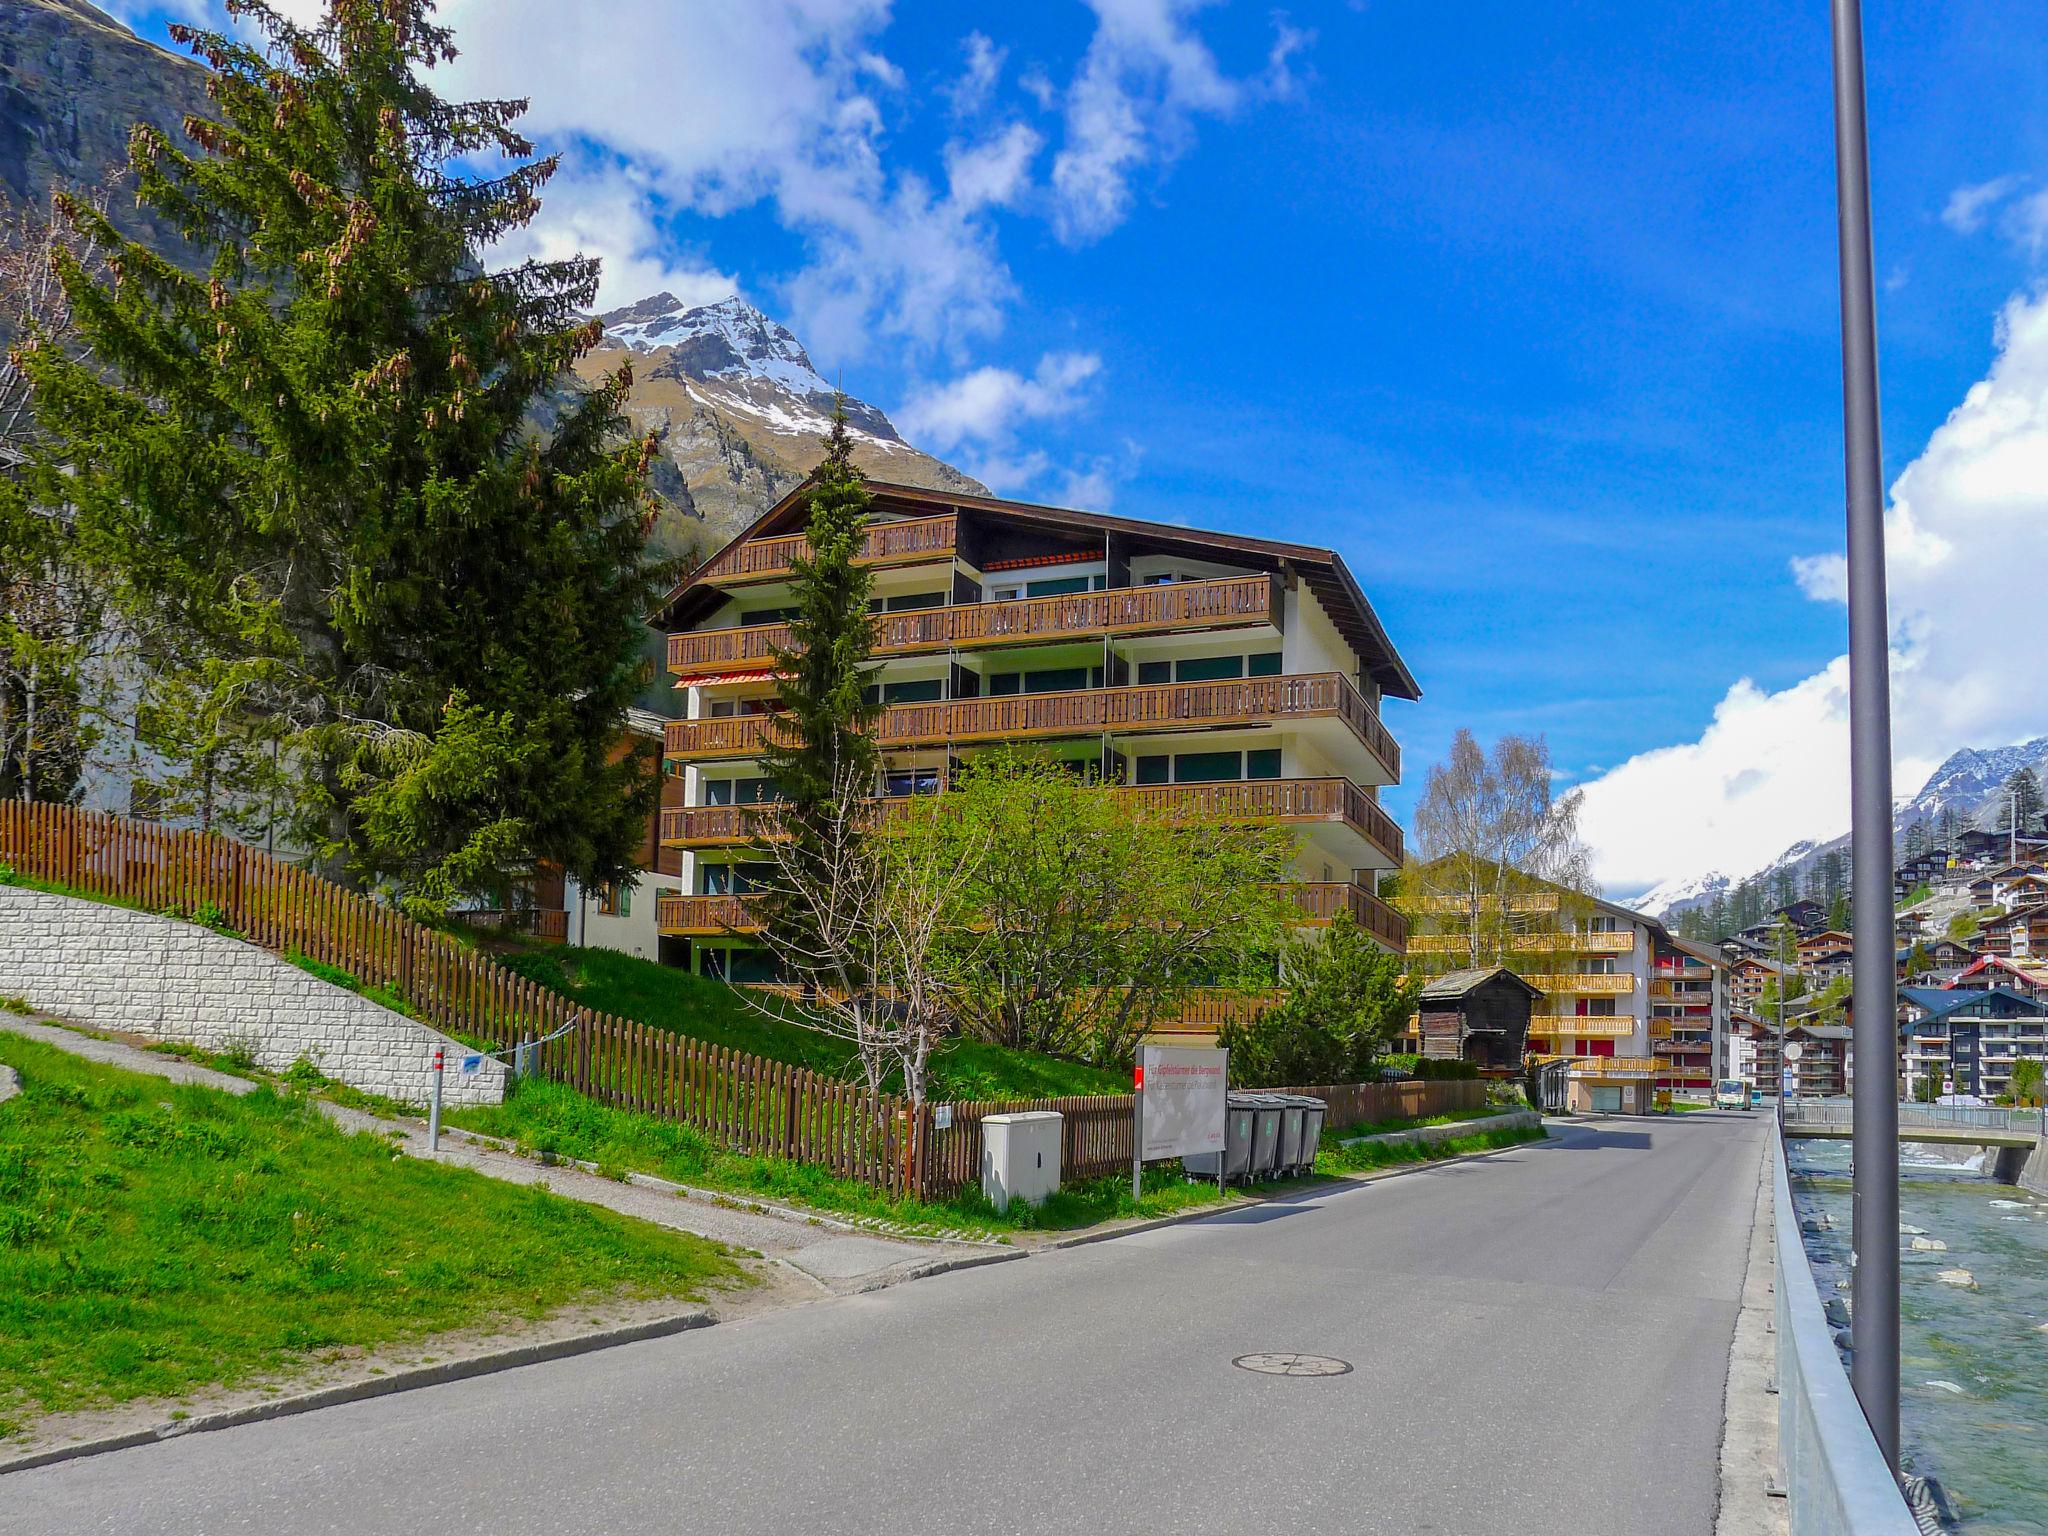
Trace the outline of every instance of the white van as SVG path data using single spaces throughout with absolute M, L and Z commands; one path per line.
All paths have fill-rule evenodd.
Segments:
M 1723 1079 L 1717 1083 L 1714 1098 L 1714 1107 L 1718 1109 L 1736 1109 L 1749 1110 L 1751 1102 L 1750 1092 L 1746 1082 L 1736 1079 Z

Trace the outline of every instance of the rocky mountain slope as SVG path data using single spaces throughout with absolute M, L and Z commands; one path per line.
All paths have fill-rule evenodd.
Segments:
M 2042 777 L 2048 770 L 2048 735 L 2010 746 L 1960 749 L 1938 766 L 1918 791 L 1894 805 L 1893 836 L 1899 840 L 1915 823 L 1927 823 L 1931 831 L 1945 812 L 1953 810 L 1964 827 L 1993 828 L 2001 824 L 2004 803 L 2001 786 L 2016 769 L 2026 766 Z M 1788 869 L 1802 883 L 1808 869 L 1831 852 L 1847 852 L 1850 838 L 1845 834 L 1829 839 L 1798 841 L 1760 870 L 1734 875 L 1716 871 L 1663 882 L 1632 904 L 1639 910 L 1669 919 L 1688 909 L 1710 903 L 1716 894 L 1731 890 L 1748 877 L 1773 878 L 1780 869 Z
M 585 379 L 595 379 L 632 356 L 635 380 L 625 409 L 636 424 L 658 436 L 656 488 L 674 512 L 662 519 L 661 541 L 671 549 L 718 544 L 739 531 L 803 479 L 821 456 L 835 394 L 793 333 L 738 297 L 691 308 L 664 292 L 603 315 L 606 343 L 579 365 Z M 985 495 L 981 484 L 908 444 L 881 410 L 849 395 L 845 405 L 860 467 L 877 479 Z
M 666 506 L 657 523 L 656 544 L 666 554 L 706 553 L 738 532 L 802 480 L 821 457 L 834 391 L 790 331 L 738 298 L 691 309 L 664 292 L 605 315 L 606 344 L 578 370 L 587 379 L 600 376 L 630 354 L 636 369 L 627 413 L 660 439 L 654 486 Z M 0 191 L 11 204 L 45 206 L 54 187 L 98 187 L 122 169 L 132 124 L 145 119 L 178 138 L 186 114 L 207 112 L 203 70 L 189 60 L 137 38 L 126 26 L 82 0 L 0 0 Z M 847 407 L 861 467 L 877 478 L 976 494 L 979 483 L 907 444 L 881 409 L 849 397 Z M 115 220 L 170 252 L 176 239 L 118 192 L 111 202 Z
M 0 0 L 0 190 L 11 204 L 43 207 L 55 187 L 95 188 L 125 168 L 128 138 L 135 123 L 147 120 L 181 143 L 184 116 L 207 110 L 203 72 L 195 63 L 139 39 L 126 27 L 82 0 Z M 132 196 L 112 199 L 116 221 L 134 228 L 136 220 L 169 242 L 171 235 L 134 208 Z

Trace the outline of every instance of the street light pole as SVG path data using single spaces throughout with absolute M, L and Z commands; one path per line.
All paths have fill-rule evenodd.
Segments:
M 1899 1313 L 1895 935 L 1892 922 L 1892 785 L 1887 604 L 1881 475 L 1882 470 L 1860 0 L 1831 0 L 1843 361 L 1850 678 L 1854 1029 L 1852 1246 L 1854 1251 L 1851 1384 L 1882 1452 L 1896 1475 L 1899 1463 Z

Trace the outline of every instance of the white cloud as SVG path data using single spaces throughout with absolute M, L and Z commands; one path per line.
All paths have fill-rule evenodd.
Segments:
M 943 453 L 971 442 L 997 447 L 1009 443 L 1023 423 L 1069 415 L 1084 402 L 1086 388 L 1101 370 L 1100 357 L 1089 352 L 1044 353 L 1031 377 L 1003 368 L 983 367 L 913 396 L 897 415 L 909 434 Z
M 1982 228 L 1992 207 L 2002 201 L 2022 184 L 2023 178 L 2016 175 L 2005 175 L 1985 182 L 1959 187 L 1952 192 L 1941 215 L 1942 222 L 1957 233 L 1970 234 Z
M 810 346 L 835 360 L 853 359 L 880 335 L 922 348 L 953 347 L 998 329 L 1014 288 L 980 209 L 994 202 L 1004 161 L 977 162 L 971 203 L 885 162 L 885 102 L 904 92 L 903 71 L 877 47 L 890 18 L 888 0 L 696 0 L 683 20 L 666 0 L 612 0 L 602 26 L 563 28 L 549 0 L 446 0 L 441 17 L 454 31 L 464 54 L 443 70 L 451 94 L 526 96 L 532 107 L 521 128 L 539 139 L 568 144 L 579 160 L 594 147 L 627 170 L 609 177 L 613 194 L 634 187 L 670 209 L 716 217 L 766 202 L 781 224 L 805 237 L 808 259 L 784 284 L 790 317 Z M 573 211 L 545 197 L 535 240 L 560 244 L 577 225 Z M 606 285 L 608 299 L 658 266 L 657 245 Z M 650 222 L 643 212 L 607 251 L 616 261 Z
M 999 47 L 985 34 L 977 31 L 965 38 L 962 45 L 966 61 L 962 74 L 947 91 L 954 115 L 965 118 L 975 116 L 986 106 L 1000 78 L 1007 56 L 1007 50 Z
M 2039 572 L 2048 566 L 2048 289 L 2013 298 L 1998 320 L 1996 359 L 1894 484 L 1887 516 L 1895 786 L 1910 794 L 1949 751 L 2022 740 L 2048 728 L 2048 673 L 2023 625 L 2040 608 Z M 1617 891 L 1711 870 L 1740 876 L 1762 866 L 1798 838 L 1834 836 L 1847 828 L 1847 668 L 1840 657 L 1819 673 L 1773 693 L 1744 678 L 1729 690 L 1699 740 L 1640 754 L 1588 785 L 1582 823 L 1602 881 Z M 1809 598 L 1840 602 L 1843 570 L 1839 553 L 1795 561 L 1794 575 Z
M 556 260 L 580 254 L 601 257 L 598 309 L 617 307 L 665 290 L 687 304 L 711 303 L 743 290 L 735 275 L 702 265 L 678 263 L 674 250 L 651 216 L 651 191 L 643 174 L 630 167 L 604 167 L 587 161 L 557 173 L 544 192 L 545 219 L 512 232 L 488 253 L 493 269 L 527 259 Z
M 2001 224 L 2002 232 L 2037 262 L 2048 252 L 2048 188 L 2015 201 L 2009 208 Z
M 952 201 L 965 213 L 989 206 L 1013 206 L 1030 185 L 1030 166 L 1044 142 L 1039 134 L 1024 123 L 1015 123 L 977 144 L 949 143 L 945 155 Z
M 1053 163 L 1052 180 L 1057 199 L 1055 225 L 1062 239 L 1075 244 L 1099 237 L 1123 221 L 1132 201 L 1132 175 L 1147 165 L 1169 162 L 1185 150 L 1196 115 L 1228 116 L 1253 92 L 1285 94 L 1294 88 L 1289 59 L 1312 39 L 1278 17 L 1265 80 L 1247 83 L 1227 76 L 1191 24 L 1191 16 L 1211 0 L 1088 0 L 1097 17 L 1097 27 L 1066 97 L 1066 138 Z

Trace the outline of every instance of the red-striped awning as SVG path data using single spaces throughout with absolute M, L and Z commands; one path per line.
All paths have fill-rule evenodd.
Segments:
M 680 689 L 702 685 L 730 685 L 760 683 L 777 679 L 781 674 L 774 670 L 757 670 L 753 671 L 697 676 L 678 680 L 674 687 Z

